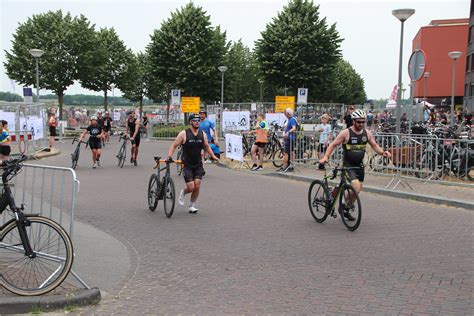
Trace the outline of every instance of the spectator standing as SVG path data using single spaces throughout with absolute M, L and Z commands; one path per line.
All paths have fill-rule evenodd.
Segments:
M 50 132 L 49 141 L 49 152 L 54 145 L 55 139 L 55 138 L 57 135 L 57 123 L 56 112 L 54 108 L 52 110 L 51 108 L 50 116 L 48 120 L 49 132 Z
M 316 131 L 319 132 L 318 156 L 318 160 L 319 158 L 320 160 L 326 151 L 331 135 L 331 125 L 328 124 L 329 117 L 327 114 L 323 114 L 320 119 L 321 124 L 317 125 Z
M 345 123 L 347 128 L 351 127 L 353 123 L 352 124 L 352 119 L 351 114 L 354 112 L 355 108 L 352 104 L 348 109 L 344 118 Z

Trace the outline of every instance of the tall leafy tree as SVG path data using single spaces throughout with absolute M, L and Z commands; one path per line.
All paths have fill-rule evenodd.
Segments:
M 223 58 L 227 50 L 225 33 L 221 32 L 220 27 L 212 27 L 209 17 L 203 9 L 190 2 L 180 9 L 172 13 L 170 18 L 163 22 L 160 29 L 155 30 L 151 38 L 151 42 L 147 48 L 150 61 L 152 80 L 161 82 L 163 87 L 172 87 L 181 89 L 184 96 L 199 96 L 204 100 L 212 101 L 218 99 L 220 94 L 220 74 L 217 68 L 224 60 Z
M 232 43 L 225 59 L 225 65 L 229 67 L 225 74 L 225 102 L 247 102 L 259 100 L 260 88 L 258 80 L 259 78 L 259 72 L 255 54 L 239 40 L 240 41 Z
M 330 90 L 332 91 L 329 101 L 348 104 L 363 104 L 367 99 L 364 86 L 364 80 L 355 70 L 350 63 L 342 59 L 337 62 L 335 69 L 334 67 L 332 78 L 333 78 Z
M 140 116 L 143 111 L 143 103 L 144 99 L 148 92 L 146 83 L 147 77 L 147 59 L 146 54 L 142 53 L 137 54 L 132 56 L 131 57 L 126 64 L 119 83 L 118 88 L 123 92 L 123 97 L 130 100 L 134 102 L 139 102 L 140 110 Z
M 13 44 L 11 52 L 5 51 L 7 60 L 4 64 L 7 73 L 10 78 L 24 85 L 36 85 L 36 63 L 29 50 L 35 48 L 42 49 L 44 53 L 39 60 L 40 68 L 39 80 L 40 88 L 53 91 L 57 96 L 60 109 L 60 116 L 62 120 L 62 111 L 65 91 L 78 77 L 81 65 L 90 63 L 91 53 L 94 47 L 94 26 L 83 16 L 73 17 L 68 13 L 64 15 L 60 10 L 34 15 L 25 22 L 19 25 L 13 37 Z
M 94 60 L 88 66 L 88 71 L 81 74 L 80 82 L 83 87 L 95 91 L 104 92 L 104 109 L 108 110 L 108 102 L 107 98 L 108 92 L 114 86 L 119 87 L 124 73 L 126 69 L 126 66 L 133 57 L 132 51 L 126 48 L 125 44 L 120 39 L 113 28 L 102 28 L 96 33 L 95 40 Z
M 310 0 L 291 0 L 278 15 L 267 26 L 261 34 L 262 38 L 256 41 L 256 52 L 260 67 L 266 82 L 278 89 L 287 87 L 289 94 L 295 94 L 298 87 L 310 88 L 309 97 L 311 101 L 323 101 L 327 96 L 327 90 L 332 70 L 341 55 L 340 44 L 342 40 L 337 32 L 335 24 L 328 26 L 325 18 L 320 18 L 319 7 Z

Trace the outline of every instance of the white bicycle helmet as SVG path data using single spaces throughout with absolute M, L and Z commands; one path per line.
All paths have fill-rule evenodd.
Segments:
M 93 120 L 97 120 L 97 116 L 91 116 L 91 122 Z
M 366 119 L 366 112 L 364 110 L 360 110 L 360 109 L 355 111 L 351 114 L 351 118 L 354 119 Z

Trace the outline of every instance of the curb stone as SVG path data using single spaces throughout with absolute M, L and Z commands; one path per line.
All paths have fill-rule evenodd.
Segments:
M 35 310 L 44 311 L 51 311 L 61 309 L 67 306 L 84 306 L 97 304 L 101 298 L 101 293 L 98 287 L 86 290 L 82 289 L 69 294 L 37 296 L 15 296 L 2 298 L 0 305 L 0 314 L 8 314 L 29 313 Z

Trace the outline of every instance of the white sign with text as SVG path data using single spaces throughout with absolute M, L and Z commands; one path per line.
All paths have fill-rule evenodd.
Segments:
M 227 134 L 225 135 L 226 143 L 226 148 L 225 152 L 226 154 L 226 158 L 232 159 L 243 162 L 243 153 L 242 136 L 238 135 L 231 134 Z
M 246 131 L 250 130 L 250 111 L 222 111 L 222 131 Z

